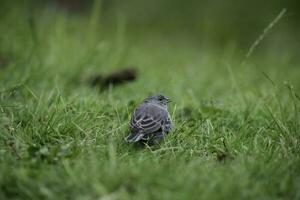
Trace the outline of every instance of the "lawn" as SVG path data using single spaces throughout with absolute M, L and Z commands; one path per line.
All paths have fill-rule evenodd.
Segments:
M 103 23 L 99 19 L 99 11 L 96 4 L 91 14 L 69 14 L 60 9 L 50 7 L 32 11 L 24 6 L 7 7 L 0 18 L 0 199 L 300 199 L 300 70 L 299 49 L 276 45 L 280 40 L 272 40 L 280 28 L 280 21 L 266 37 L 271 46 L 262 41 L 252 55 L 246 59 L 247 48 L 241 49 L 234 42 L 224 46 L 202 46 L 197 37 L 185 37 L 180 34 L 169 35 L 158 31 L 131 28 L 123 17 L 116 17 L 115 21 Z M 146 147 L 124 143 L 124 137 L 129 133 L 128 124 L 133 108 L 147 96 L 155 93 L 162 93 L 174 100 L 169 109 L 174 125 L 173 131 L 159 144 Z M 110 85 L 105 91 L 91 85 L 90 80 L 96 73 L 107 74 L 128 67 L 135 67 L 138 73 L 136 80 L 122 85 Z M 255 38 L 248 41 L 250 47 Z M 257 30 L 258 37 L 262 30 Z

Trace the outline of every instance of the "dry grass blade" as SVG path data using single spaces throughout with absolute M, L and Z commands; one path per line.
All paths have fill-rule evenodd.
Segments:
M 262 41 L 268 33 L 274 26 L 276 24 L 282 19 L 285 14 L 287 10 L 285 7 L 275 18 L 263 31 L 259 36 L 254 42 L 249 49 L 246 55 L 244 60 L 243 60 L 242 64 L 243 66 L 246 61 L 252 54 L 257 47 Z

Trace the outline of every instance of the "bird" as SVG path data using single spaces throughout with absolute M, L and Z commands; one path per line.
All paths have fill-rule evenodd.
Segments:
M 167 134 L 172 130 L 172 123 L 170 115 L 168 111 L 168 105 L 171 101 L 169 98 L 161 94 L 158 94 L 146 97 L 134 110 L 129 124 L 130 134 L 124 140 L 129 143 L 139 142 L 147 142 L 152 141 L 156 142 L 160 140 Z

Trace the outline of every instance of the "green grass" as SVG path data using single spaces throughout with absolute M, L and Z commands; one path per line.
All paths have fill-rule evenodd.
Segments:
M 60 10 L 44 9 L 29 14 L 28 10 L 17 7 L 4 12 L 0 20 L 0 56 L 7 60 L 6 65 L 0 66 L 0 199 L 205 199 L 300 199 L 300 175 L 300 97 L 299 60 L 296 53 L 287 48 L 278 54 L 278 49 L 269 49 L 248 59 L 244 66 L 240 65 L 248 49 L 241 50 L 232 45 L 221 48 L 212 47 L 205 49 L 194 40 L 184 37 L 168 37 L 159 33 L 151 35 L 146 29 L 144 33 L 131 31 L 121 17 L 115 24 L 99 24 L 97 9 L 89 16 L 68 15 Z M 174 102 L 169 108 L 174 124 L 174 130 L 159 145 L 143 148 L 125 144 L 123 138 L 128 134 L 128 122 L 133 109 L 143 98 L 152 93 L 162 93 L 172 98 Z M 112 87 L 102 93 L 89 85 L 88 78 L 95 73 L 106 73 L 132 64 L 139 70 L 138 79 L 131 83 L 116 87 Z

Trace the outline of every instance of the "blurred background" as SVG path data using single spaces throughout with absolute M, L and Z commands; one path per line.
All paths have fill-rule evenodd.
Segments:
M 300 5 L 299 1 L 295 0 L 283 1 L 285 0 L 269 0 L 262 2 L 257 0 L 251 1 L 232 0 L 228 2 L 217 0 L 210 1 L 206 0 L 199 1 L 195 0 L 182 1 L 178 0 L 156 0 L 150 1 L 142 0 L 130 0 L 126 1 L 118 0 L 103 0 L 99 1 L 87 0 L 56 0 L 40 1 L 34 0 L 6 1 L 4 0 L 2 4 L 2 15 L 13 6 L 25 6 L 31 14 L 34 10 L 59 10 L 63 12 L 67 15 L 90 15 L 95 4 L 99 4 L 99 23 L 105 27 L 112 27 L 121 20 L 126 24 L 126 28 L 130 31 L 154 36 L 161 35 L 161 37 L 188 37 L 198 42 L 198 45 L 214 45 L 221 47 L 233 42 L 242 47 L 249 47 L 252 43 L 269 23 L 277 16 L 282 9 L 286 8 L 288 12 L 280 24 L 278 24 L 275 31 L 270 37 L 278 37 L 279 43 L 288 43 L 293 46 L 299 32 L 299 15 Z M 280 36 L 285 36 L 283 40 L 279 40 Z
M 101 23 L 107 25 L 114 23 L 122 18 L 126 21 L 127 28 L 131 30 L 140 31 L 149 30 L 148 34 L 162 34 L 166 36 L 184 36 L 195 37 L 200 43 L 209 44 L 224 45 L 234 41 L 241 45 L 249 46 L 252 40 L 258 36 L 261 32 L 282 9 L 286 8 L 288 12 L 280 26 L 276 30 L 282 30 L 275 35 L 286 34 L 291 37 L 296 35 L 299 28 L 298 24 L 300 5 L 299 1 L 295 0 L 283 1 L 285 0 L 269 0 L 262 2 L 257 0 L 251 1 L 232 0 L 228 2 L 217 0 L 210 1 L 206 0 L 197 1 L 195 0 L 182 1 L 178 0 L 158 0 L 148 1 L 130 0 L 126 1 L 118 0 L 101 0 Z M 19 5 L 27 6 L 31 13 L 33 9 L 57 9 L 64 10 L 66 14 L 83 15 L 90 13 L 95 2 L 92 0 L 55 0 L 39 1 L 35 0 L 7 1 L 4 0 L 1 7 L 2 15 L 9 9 L 8 7 Z M 286 37 L 287 42 L 293 40 Z
M 91 74 L 98 72 L 109 72 L 125 66 L 135 66 L 143 71 L 150 66 L 154 71 L 161 70 L 161 74 L 172 66 L 180 72 L 179 68 L 189 68 L 191 77 L 196 66 L 201 66 L 208 77 L 215 73 L 216 69 L 235 68 L 234 73 L 239 74 L 240 63 L 260 69 L 264 73 L 268 74 L 270 79 L 281 82 L 297 80 L 299 57 L 299 20 L 300 2 L 295 0 L 285 1 L 281 0 L 253 1 L 190 0 L 186 1 L 174 0 L 155 0 L 151 1 L 141 0 L 56 0 L 48 1 L 28 0 L 15 1 L 1 0 L 0 50 L 2 63 L 11 63 L 9 60 L 18 60 L 22 63 L 29 61 L 38 62 L 21 71 L 24 80 L 28 73 L 26 81 L 30 81 L 39 70 L 42 75 L 46 70 L 49 75 L 64 75 L 71 80 L 79 82 Z M 283 11 L 285 12 L 256 46 L 247 58 L 250 48 L 262 34 L 264 30 Z M 243 74 L 248 74 L 247 68 L 243 68 Z M 7 81 L 16 80 L 6 76 Z M 257 76 L 251 76 L 256 83 Z M 248 79 L 247 75 L 241 79 Z

